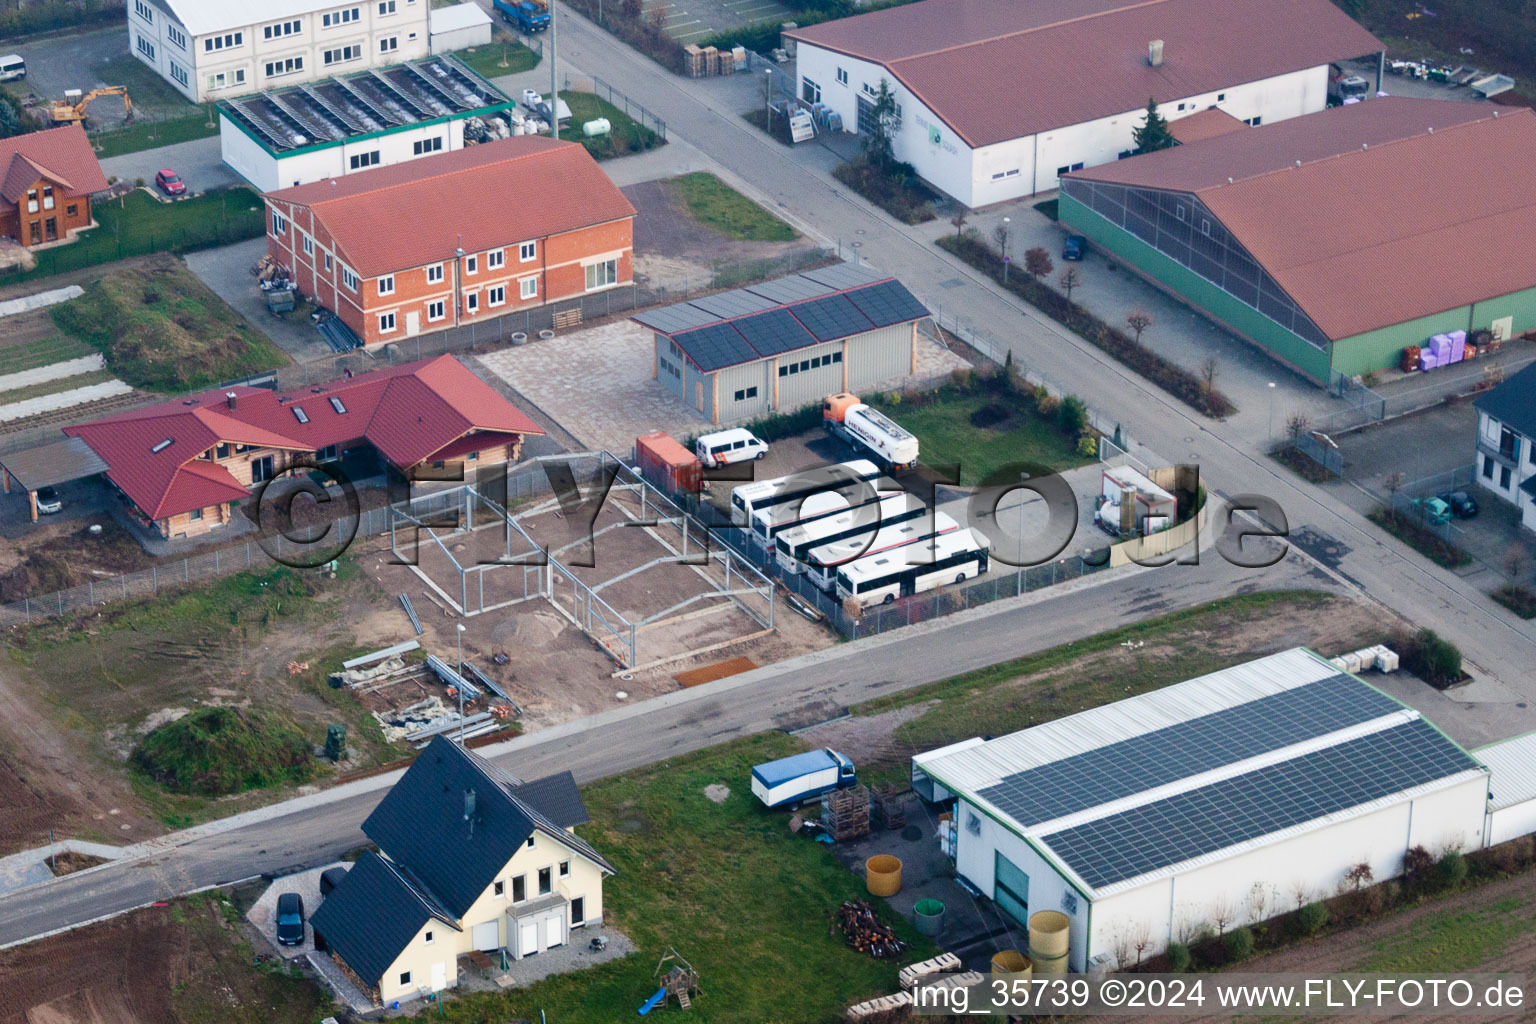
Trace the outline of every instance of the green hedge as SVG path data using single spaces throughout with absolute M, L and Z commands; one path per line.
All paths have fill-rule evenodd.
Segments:
M 125 6 L 113 0 L 79 0 L 75 3 L 58 0 L 35 1 L 25 6 L 0 12 L 0 38 L 7 44 L 16 42 L 19 36 L 71 28 L 118 23 L 125 20 Z

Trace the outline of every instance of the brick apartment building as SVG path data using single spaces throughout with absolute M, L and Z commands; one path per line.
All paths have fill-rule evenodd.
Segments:
M 462 463 L 465 469 L 518 460 L 525 436 L 544 432 L 454 357 L 445 355 L 339 380 L 291 394 L 244 386 L 215 390 L 64 428 L 67 435 L 81 438 L 106 465 L 105 477 L 127 500 L 136 515 L 166 538 L 200 536 L 231 521 L 231 503 L 248 497 L 251 488 L 271 480 L 296 463 L 338 463 L 355 479 L 390 468 L 406 477 L 443 477 L 449 463 Z
M 630 283 L 632 279 L 633 218 L 636 211 L 581 145 L 525 135 L 266 194 L 269 255 L 291 273 L 297 289 L 334 313 L 369 347 Z
M 71 233 L 92 226 L 90 196 L 109 187 L 83 128 L 75 124 L 0 140 L 0 237 L 12 237 L 28 248 L 66 240 Z

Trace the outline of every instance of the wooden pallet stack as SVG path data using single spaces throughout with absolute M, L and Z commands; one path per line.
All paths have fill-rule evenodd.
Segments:
M 685 71 L 688 76 L 693 78 L 704 77 L 708 75 L 704 49 L 694 44 L 688 44 L 684 49 L 684 57 Z
M 868 788 L 861 784 L 851 788 L 832 791 L 823 797 L 822 821 L 831 837 L 840 843 L 870 834 L 870 794 Z
M 705 74 L 709 76 L 717 76 L 720 72 L 720 54 L 717 47 L 712 45 L 704 48 L 703 51 L 706 69 Z
M 900 799 L 897 787 L 892 783 L 880 783 L 874 788 L 873 810 L 876 823 L 888 830 L 898 830 L 906 826 L 906 815 L 905 808 Z
M 907 949 L 907 944 L 898 938 L 892 929 L 881 921 L 873 905 L 864 900 L 853 900 L 842 903 L 834 916 L 834 926 L 842 932 L 850 947 L 877 959 L 886 960 L 898 958 Z

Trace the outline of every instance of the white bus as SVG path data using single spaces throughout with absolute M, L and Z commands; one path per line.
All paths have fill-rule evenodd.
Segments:
M 880 501 L 903 492 L 901 485 L 890 477 L 878 476 L 872 480 L 851 480 L 842 484 L 827 483 L 793 501 L 780 503 L 754 511 L 751 522 L 751 532 L 758 541 L 771 551 L 778 536 L 785 532 L 813 522 Z
M 862 558 L 842 567 L 837 573 L 836 592 L 840 600 L 854 599 L 862 606 L 889 602 L 950 583 L 959 583 L 988 571 L 989 559 L 986 540 L 967 528 L 940 537 L 931 545 L 914 545 Z
M 740 527 L 749 527 L 755 512 L 791 501 L 796 502 L 815 492 L 856 480 L 872 482 L 881 477 L 881 472 L 873 462 L 861 459 L 833 465 L 821 466 L 788 476 L 742 484 L 733 489 L 731 500 L 731 519 L 733 524 Z
M 811 549 L 859 535 L 867 539 L 883 528 L 916 519 L 927 514 L 927 504 L 916 496 L 906 493 L 880 497 L 878 504 L 868 504 L 807 522 L 779 533 L 775 542 L 778 566 L 787 573 L 796 574 L 801 571 Z
M 877 533 L 851 536 L 813 549 L 804 556 L 802 571 L 810 581 L 823 591 L 830 592 L 834 589 L 838 569 L 860 559 L 911 545 L 920 545 L 923 551 L 932 551 L 934 539 L 960 530 L 959 523 L 945 512 L 936 511 L 931 521 L 923 517 L 896 525 L 883 526 Z M 907 554 L 908 561 L 917 561 L 928 556 Z

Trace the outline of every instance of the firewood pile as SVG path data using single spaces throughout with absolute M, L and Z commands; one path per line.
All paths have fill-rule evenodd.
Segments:
M 875 909 L 869 902 L 862 900 L 845 901 L 838 909 L 834 917 L 834 927 L 841 930 L 849 946 L 876 959 L 887 960 L 898 958 L 907 948 L 907 944 L 895 936 L 894 931 L 880 920 Z

